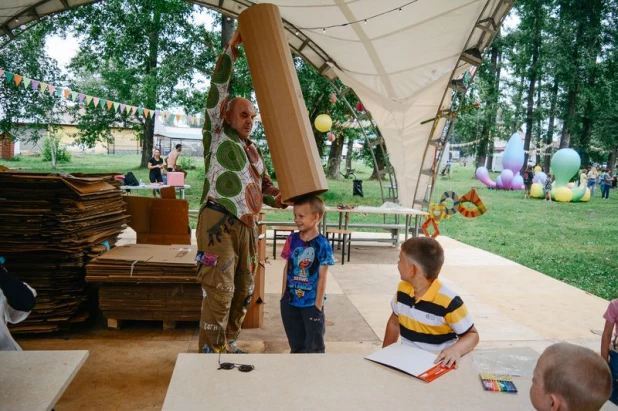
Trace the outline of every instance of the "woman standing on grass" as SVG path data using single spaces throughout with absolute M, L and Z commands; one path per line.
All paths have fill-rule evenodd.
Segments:
M 598 173 L 595 167 L 593 165 L 587 175 L 588 179 L 587 185 L 590 190 L 590 195 L 593 196 L 595 191 L 595 188 L 598 177 Z
M 160 156 L 160 150 L 155 149 L 153 157 L 149 161 L 148 165 L 149 173 L 149 179 L 151 183 L 163 183 L 162 171 L 163 167 L 163 160 Z M 158 190 L 153 189 L 152 192 L 155 198 Z
M 602 199 L 608 199 L 609 197 L 609 191 L 612 184 L 612 178 L 610 174 L 608 168 L 604 169 L 600 177 L 600 185 L 601 187 Z

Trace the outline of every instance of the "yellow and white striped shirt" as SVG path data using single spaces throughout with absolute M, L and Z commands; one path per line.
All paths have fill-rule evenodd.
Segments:
M 429 351 L 440 351 L 454 344 L 460 336 L 464 335 L 474 326 L 473 321 L 460 297 L 449 288 L 436 279 L 424 295 L 417 301 L 414 295 L 414 290 L 411 284 L 401 280 L 391 304 L 394 314 L 398 316 L 402 343 L 420 348 Z

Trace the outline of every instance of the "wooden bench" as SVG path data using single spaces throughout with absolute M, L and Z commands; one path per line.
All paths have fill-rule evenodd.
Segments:
M 347 254 L 347 261 L 350 262 L 351 240 L 352 232 L 347 230 L 339 229 L 328 229 L 326 232 L 326 239 L 330 241 L 334 252 L 336 241 L 341 247 L 342 251 L 342 255 L 341 262 L 343 266 L 345 259 L 345 255 Z M 346 245 L 347 247 L 347 253 L 346 251 Z
M 277 253 L 276 255 L 277 241 L 282 239 L 285 240 L 289 237 L 289 235 L 296 231 L 296 226 L 294 223 L 294 227 L 289 226 L 285 225 L 270 226 L 273 231 L 273 259 L 276 259 Z M 278 234 L 278 232 L 284 232 L 288 234 Z M 262 223 L 267 223 L 266 221 Z M 268 225 L 270 224 L 265 224 Z

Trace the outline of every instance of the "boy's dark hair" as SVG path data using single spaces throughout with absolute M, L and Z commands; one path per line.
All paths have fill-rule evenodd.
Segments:
M 401 250 L 407 259 L 409 263 L 414 264 L 420 267 L 425 277 L 429 280 L 435 280 L 438 276 L 444 261 L 444 251 L 440 244 L 432 238 L 428 237 L 420 237 L 416 238 L 411 238 L 405 241 L 401 246 Z
M 599 410 L 608 399 L 612 388 L 612 376 L 607 363 L 595 352 L 587 348 L 567 343 L 557 343 L 547 348 L 541 356 L 544 362 L 542 371 L 543 387 L 547 394 L 556 394 L 562 397 L 568 405 L 568 409 L 585 411 L 592 410 Z
M 174 147 L 177 149 L 182 147 L 182 144 L 178 144 Z
M 312 212 L 318 214 L 321 219 L 325 212 L 325 204 L 321 198 L 312 194 L 308 195 L 302 196 L 294 200 L 294 206 L 308 204 Z

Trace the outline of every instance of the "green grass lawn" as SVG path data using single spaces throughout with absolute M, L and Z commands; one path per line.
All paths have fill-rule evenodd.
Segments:
M 472 166 L 465 167 L 454 165 L 450 179 L 437 178 L 433 201 L 437 202 L 444 191 L 453 190 L 461 196 L 474 187 L 489 210 L 486 214 L 476 219 L 467 219 L 458 214 L 449 220 L 443 220 L 440 225 L 441 234 L 504 257 L 568 283 L 603 298 L 609 299 L 618 297 L 618 264 L 614 247 L 618 240 L 618 191 L 611 190 L 609 200 L 601 200 L 599 191 L 588 203 L 549 203 L 539 200 L 523 200 L 523 192 L 511 192 L 490 190 L 473 177 L 474 171 Z M 56 171 L 71 172 L 117 172 L 122 175 L 131 170 L 139 179 L 148 180 L 148 170 L 138 168 L 140 157 L 136 155 L 88 155 L 83 157 L 73 156 L 71 163 L 60 164 Z M 371 169 L 360 163 L 355 163 L 356 176 L 363 181 L 364 198 L 352 196 L 352 180 L 329 180 L 329 191 L 322 196 L 328 205 L 346 204 L 379 206 L 382 202 L 378 182 L 368 180 Z M 186 183 L 193 187 L 185 193 L 191 209 L 199 209 L 204 173 L 202 159 L 195 159 L 196 169 L 189 171 Z M 0 165 L 27 171 L 54 172 L 40 157 L 22 157 L 17 161 L 0 161 Z M 384 222 L 383 217 L 374 215 L 354 215 L 354 222 Z M 266 218 L 273 221 L 291 221 L 291 213 L 269 213 Z M 143 195 L 150 195 L 147 191 L 139 192 Z M 392 216 L 386 222 L 392 222 Z

